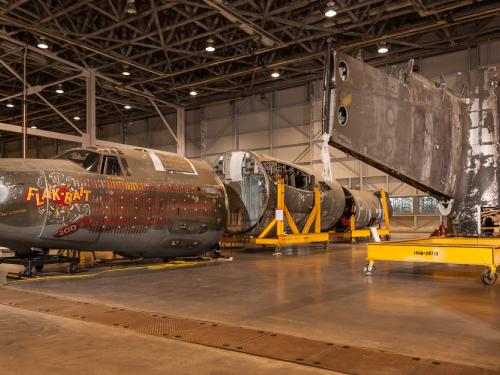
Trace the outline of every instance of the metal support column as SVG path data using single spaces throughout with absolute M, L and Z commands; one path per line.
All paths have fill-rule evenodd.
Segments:
M 232 147 L 235 151 L 239 149 L 239 132 L 238 113 L 237 108 L 236 101 L 233 100 L 231 103 L 232 107 L 233 130 L 233 142 Z
M 359 181 L 360 186 L 360 190 L 362 191 L 366 190 L 364 188 L 364 173 L 363 162 L 359 160 L 358 161 Z
M 126 144 L 127 143 L 128 135 L 128 122 L 123 122 L 121 128 L 121 142 L 122 144 Z
M 84 138 L 83 146 L 95 146 L 96 142 L 96 92 L 95 73 L 95 69 L 88 69 L 86 79 L 86 133 Z
M 273 152 L 274 140 L 273 136 L 274 128 L 274 117 L 275 95 L 275 91 L 272 91 L 269 95 L 269 145 L 270 155 L 273 156 L 274 150 Z
M 204 109 L 200 107 L 200 159 L 203 160 L 206 149 L 207 143 L 207 124 L 205 118 Z
M 153 139 L 152 128 L 151 119 L 149 118 L 146 119 L 147 135 L 147 146 L 150 148 L 154 147 L 153 146 Z
M 314 158 L 314 147 L 313 143 L 314 135 L 314 83 L 309 83 L 307 87 L 308 89 L 307 95 L 308 99 L 309 119 L 309 163 L 312 169 Z
M 27 56 L 28 50 L 27 46 L 25 46 L 23 58 L 23 77 L 22 81 L 23 87 L 22 113 L 22 156 L 25 160 L 27 157 L 27 114 L 27 91 L 28 87 L 27 82 Z
M 177 141 L 177 154 L 184 156 L 186 155 L 186 112 L 184 108 L 178 108 L 176 114 L 177 112 L 177 123 L 176 127 Z

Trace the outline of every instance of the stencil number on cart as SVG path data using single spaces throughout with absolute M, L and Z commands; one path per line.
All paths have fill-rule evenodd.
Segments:
M 439 254 L 439 252 L 431 250 L 415 250 L 414 253 L 414 255 L 427 256 L 438 256 Z

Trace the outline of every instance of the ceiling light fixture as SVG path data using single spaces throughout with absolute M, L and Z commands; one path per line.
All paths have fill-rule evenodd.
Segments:
M 274 71 L 271 73 L 271 77 L 274 78 L 279 78 L 280 76 L 280 75 L 279 71 Z
M 192 89 L 191 90 L 189 93 L 191 96 L 197 96 L 198 94 L 198 92 L 196 90 Z
M 127 0 L 127 2 L 125 8 L 125 12 L 130 15 L 134 15 L 137 14 L 137 10 L 135 4 L 135 0 Z
M 72 118 L 76 121 L 79 121 L 81 118 L 77 115 Z
M 11 102 L 10 101 L 5 105 L 9 108 L 14 108 L 15 105 Z
M 47 41 L 44 39 L 46 38 L 40 37 L 37 44 L 37 47 L 41 49 L 48 49 L 49 47 Z
M 206 51 L 211 53 L 212 52 L 216 51 L 215 50 L 214 44 L 214 40 L 211 38 L 207 40 L 207 44 L 205 48 Z
M 388 52 L 389 50 L 389 48 L 386 42 L 381 42 L 378 46 L 378 53 L 380 54 L 384 54 Z
M 327 4 L 324 15 L 329 18 L 331 18 L 337 15 L 337 11 L 335 9 L 335 4 L 333 1 L 329 1 Z
M 56 90 L 54 91 L 58 94 L 63 94 L 64 92 L 64 91 L 63 87 L 61 83 L 59 83 Z
M 123 108 L 127 110 L 131 109 L 132 107 L 131 106 L 127 104 L 126 106 L 125 104 Z
M 36 125 L 32 125 L 31 127 L 30 125 L 30 128 L 35 129 L 37 129 L 37 126 Z
M 128 65 L 124 64 L 126 65 L 123 65 L 123 70 L 121 74 L 124 76 L 130 76 L 131 74 L 129 70 Z

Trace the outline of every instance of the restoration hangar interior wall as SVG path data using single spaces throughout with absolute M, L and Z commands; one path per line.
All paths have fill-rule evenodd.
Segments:
M 321 171 L 321 84 L 319 80 L 305 85 L 191 109 L 186 110 L 186 157 L 205 160 L 211 164 L 223 152 L 234 149 L 246 149 L 267 154 Z M 392 224 L 401 229 L 416 229 L 429 230 L 438 226 L 441 220 L 439 213 L 419 212 L 419 197 L 427 195 L 388 175 L 335 149 L 330 148 L 333 175 L 341 184 L 363 190 L 372 191 L 384 189 L 393 197 L 404 197 L 406 208 L 403 213 L 396 211 Z M 500 42 L 484 44 L 462 51 L 416 60 L 420 74 L 435 80 L 443 73 L 449 87 L 453 87 L 455 75 L 470 70 L 500 61 Z M 157 116 L 142 120 L 97 127 L 98 139 L 176 152 L 176 143 Z M 29 137 L 29 157 L 48 158 L 66 149 L 78 145 L 44 138 Z M 21 157 L 20 142 L 2 142 L 2 157 Z M 167 122 L 175 129 L 176 113 L 166 115 Z M 395 69 L 391 66 L 383 66 L 386 71 Z M 195 97 L 192 106 L 196 106 Z

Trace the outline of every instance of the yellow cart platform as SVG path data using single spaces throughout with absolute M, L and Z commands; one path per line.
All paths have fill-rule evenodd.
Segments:
M 478 265 L 486 267 L 481 276 L 482 281 L 488 285 L 494 284 L 497 279 L 496 269 L 500 262 L 500 238 L 445 237 L 431 238 L 385 242 L 372 243 L 368 244 L 367 255 L 367 264 L 364 268 L 364 274 L 371 275 L 375 270 L 375 261 L 425 262 L 430 263 L 440 263 L 474 265 Z

